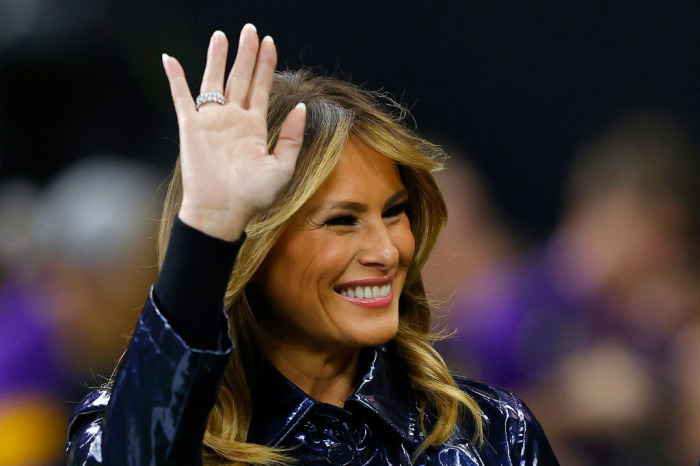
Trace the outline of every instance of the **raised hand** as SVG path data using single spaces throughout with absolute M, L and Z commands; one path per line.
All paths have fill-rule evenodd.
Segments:
M 237 56 L 225 86 L 224 82 L 228 40 L 222 32 L 216 31 L 211 38 L 200 93 L 223 92 L 227 103 L 204 103 L 198 112 L 181 66 L 175 58 L 163 54 L 163 65 L 168 78 L 179 125 L 181 163 L 184 194 L 179 216 L 183 222 L 212 236 L 227 240 L 238 238 L 254 215 L 270 205 L 281 188 L 290 181 L 303 137 L 305 108 L 302 103 L 291 111 L 282 125 L 278 141 L 271 154 L 268 153 L 266 116 L 270 91 L 277 59 L 276 49 L 272 37 L 266 36 L 260 43 L 255 27 L 249 24 L 241 30 Z

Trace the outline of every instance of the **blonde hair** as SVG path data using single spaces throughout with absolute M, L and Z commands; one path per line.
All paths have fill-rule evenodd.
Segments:
M 237 346 L 231 357 L 218 398 L 210 415 L 205 435 L 203 452 L 205 464 L 286 464 L 294 461 L 282 450 L 246 442 L 252 412 L 250 388 L 262 363 L 258 323 L 246 298 L 245 287 L 279 237 L 290 219 L 332 173 L 349 136 L 353 136 L 374 150 L 396 161 L 403 182 L 409 193 L 408 215 L 416 243 L 416 250 L 400 299 L 400 319 L 398 332 L 390 344 L 420 398 L 421 419 L 429 413 L 437 419 L 429 432 L 421 420 L 425 439 L 414 455 L 414 459 L 428 447 L 441 445 L 448 440 L 461 416 L 470 416 L 475 427 L 474 441 L 480 445 L 483 436 L 481 415 L 477 403 L 457 387 L 442 358 L 431 346 L 430 311 L 420 273 L 447 218 L 445 203 L 430 171 L 441 169 L 442 149 L 416 136 L 403 122 L 407 112 L 385 95 L 370 92 L 338 79 L 318 76 L 307 70 L 275 74 L 268 115 L 269 147 L 274 148 L 283 119 L 300 101 L 307 105 L 307 115 L 304 139 L 293 178 L 269 209 L 251 221 L 246 230 L 247 238 L 241 249 L 229 282 L 224 306 L 231 320 L 232 336 Z M 159 237 L 159 250 L 161 266 L 174 219 L 179 209 L 182 197 L 181 169 L 178 162 L 169 187 Z M 387 108 L 397 110 L 394 115 Z

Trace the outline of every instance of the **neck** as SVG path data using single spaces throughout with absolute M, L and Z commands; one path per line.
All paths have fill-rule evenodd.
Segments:
M 343 349 L 332 351 L 309 347 L 300 343 L 281 340 L 279 336 L 263 335 L 263 350 L 268 360 L 289 380 L 311 397 L 321 402 L 343 407 L 346 400 L 353 391 L 358 368 L 359 348 Z

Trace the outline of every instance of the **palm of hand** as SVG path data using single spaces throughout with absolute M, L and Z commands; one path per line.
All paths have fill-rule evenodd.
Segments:
M 235 209 L 242 204 L 256 211 L 267 207 L 272 201 L 275 194 L 285 181 L 280 175 L 279 161 L 268 155 L 266 122 L 263 116 L 239 107 L 229 107 L 217 112 L 202 112 L 201 118 L 191 123 L 189 129 L 181 135 L 181 144 L 184 196 L 183 202 L 190 206 L 214 211 Z
M 174 58 L 164 56 L 164 66 L 169 79 L 180 130 L 180 151 L 184 195 L 179 216 L 186 223 L 210 235 L 230 240 L 238 237 L 252 216 L 270 205 L 277 194 L 292 176 L 296 159 L 302 140 L 305 114 L 303 105 L 298 106 L 288 116 L 281 128 L 279 141 L 272 152 L 268 154 L 266 117 L 268 101 L 276 60 L 276 54 L 272 40 L 265 38 L 259 45 L 255 29 L 247 25 L 242 31 L 238 54 L 226 86 L 226 104 L 222 106 L 214 103 L 203 104 L 200 111 L 196 111 L 181 67 Z M 220 92 L 223 88 L 223 78 L 228 43 L 222 33 L 215 33 L 210 44 L 201 92 Z

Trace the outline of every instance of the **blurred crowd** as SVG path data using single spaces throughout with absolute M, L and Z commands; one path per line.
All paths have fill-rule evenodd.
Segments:
M 580 147 L 569 174 L 559 224 L 545 241 L 527 245 L 499 213 L 484 182 L 456 151 L 438 180 L 446 196 L 451 219 L 424 274 L 429 294 L 441 309 L 438 329 L 457 331 L 454 337 L 440 342 L 441 351 L 454 371 L 508 388 L 523 397 L 541 421 L 562 465 L 693 465 L 700 459 L 700 216 L 700 152 L 682 123 L 657 112 L 638 110 L 620 118 Z
M 455 333 L 438 344 L 453 371 L 504 387 L 519 394 L 538 415 L 563 465 L 695 465 L 700 455 L 700 217 L 700 152 L 681 123 L 658 112 L 635 111 L 614 122 L 580 146 L 571 168 L 559 223 L 547 239 L 531 244 L 501 215 L 486 181 L 461 149 L 443 141 L 451 157 L 437 177 L 448 202 L 449 222 L 423 275 L 435 306 L 436 329 Z M 107 154 L 83 159 L 65 168 L 42 188 L 19 178 L 0 183 L 0 464 L 61 464 L 69 411 L 90 387 L 104 383 L 119 358 L 156 274 L 155 240 L 163 175 L 132 159 Z
M 66 464 L 64 455 L 68 415 L 89 389 L 102 384 L 110 375 L 125 346 L 156 274 L 155 234 L 159 209 L 159 184 L 163 177 L 149 166 L 114 155 L 102 155 L 83 159 L 67 167 L 41 188 L 27 180 L 15 179 L 2 181 L 0 189 L 0 465 L 43 465 Z

